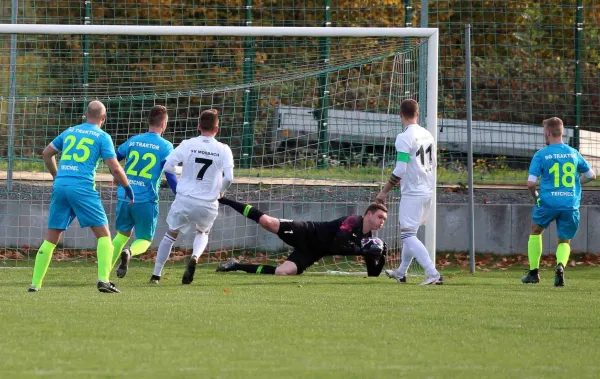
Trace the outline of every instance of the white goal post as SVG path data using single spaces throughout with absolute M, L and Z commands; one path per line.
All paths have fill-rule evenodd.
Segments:
M 392 38 L 411 37 L 427 38 L 427 46 L 426 121 L 426 126 L 437 142 L 437 124 L 438 62 L 439 33 L 437 28 L 369 28 L 337 27 L 261 27 L 205 26 L 150 26 L 128 25 L 67 25 L 45 24 L 0 24 L 0 34 L 69 35 L 103 35 L 176 36 L 217 36 L 242 37 L 246 36 L 267 37 L 384 37 Z M 425 245 L 435 261 L 436 241 L 436 193 L 434 189 L 431 212 L 425 227 Z

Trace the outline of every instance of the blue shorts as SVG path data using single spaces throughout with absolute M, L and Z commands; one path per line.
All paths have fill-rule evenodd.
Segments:
M 108 223 L 105 211 L 98 192 L 92 188 L 87 188 L 75 186 L 55 186 L 52 193 L 48 221 L 48 228 L 53 229 L 66 230 L 77 216 L 81 228 L 107 225 Z
M 127 201 L 118 201 L 116 213 L 116 227 L 117 231 L 129 231 L 135 228 L 135 235 L 137 239 L 143 239 L 151 241 L 154 236 L 158 219 L 159 209 L 158 203 L 134 203 L 129 205 Z
M 556 220 L 558 238 L 563 239 L 572 239 L 576 234 L 579 226 L 580 218 L 580 211 L 575 209 L 569 210 L 556 210 L 541 206 L 533 206 L 532 219 L 534 223 L 546 229 L 552 221 Z

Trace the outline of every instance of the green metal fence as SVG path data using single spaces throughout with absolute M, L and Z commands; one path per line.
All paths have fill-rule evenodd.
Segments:
M 522 183 L 531 152 L 542 142 L 538 126 L 545 117 L 560 116 L 568 127 L 568 142 L 595 163 L 600 155 L 600 91 L 600 0 L 525 2 L 513 0 L 499 1 L 320 0 L 266 1 L 239 0 L 168 2 L 151 0 L 141 3 L 135 0 L 86 2 L 70 0 L 51 0 L 43 2 L 28 0 L 12 0 L 18 4 L 17 23 L 176 25 L 295 26 L 375 26 L 379 27 L 427 25 L 441 29 L 439 109 L 441 145 L 439 181 L 445 183 L 455 183 L 466 180 L 465 151 L 459 145 L 465 135 L 463 122 L 466 114 L 464 80 L 464 23 L 473 25 L 473 116 L 479 127 L 475 129 L 476 183 Z M 52 70 L 50 57 L 49 69 L 39 68 L 35 72 L 17 73 L 17 82 L 35 74 L 41 83 L 48 83 L 60 75 L 67 76 L 84 91 L 98 79 L 90 65 L 88 50 L 98 48 L 85 37 L 75 37 L 68 43 L 53 47 L 58 55 L 78 52 L 68 73 L 58 74 Z M 14 136 L 18 143 L 10 150 L 6 99 L 0 117 L 0 158 L 6 162 L 10 153 L 17 160 L 36 158 L 52 133 L 28 130 L 25 124 L 14 129 Z M 243 126 L 239 129 L 241 167 L 250 167 L 253 148 L 260 142 L 254 134 L 257 94 L 252 90 L 243 94 Z M 252 38 L 246 38 L 240 49 L 244 61 L 241 76 L 246 84 L 255 80 L 257 63 Z M 0 94 L 5 100 L 9 95 L 9 75 L 8 36 L 3 36 L 0 45 L 3 53 L 0 57 Z M 328 76 L 322 75 L 320 81 L 317 108 L 327 110 L 332 99 L 325 94 Z M 119 115 L 131 116 L 126 107 L 138 115 L 140 111 L 135 104 L 121 104 Z M 11 23 L 11 7 L 5 7 L 0 12 L 0 22 Z M 319 60 L 326 60 L 328 42 L 324 40 L 319 44 Z M 35 96 L 35 88 L 24 89 L 17 84 L 18 96 Z M 64 106 L 61 112 L 80 112 L 82 103 Z M 328 114 L 322 114 L 320 130 L 325 133 L 326 125 L 322 125 Z M 19 56 L 19 62 L 27 65 L 27 56 Z M 321 154 L 327 149 L 324 142 L 318 147 Z

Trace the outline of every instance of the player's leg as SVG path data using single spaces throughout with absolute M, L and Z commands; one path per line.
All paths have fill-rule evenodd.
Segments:
M 542 234 L 545 228 L 532 221 L 530 229 L 530 235 L 528 241 L 528 250 L 529 270 L 526 275 L 521 278 L 522 282 L 526 284 L 532 284 L 539 283 L 539 264 L 543 249 L 542 244 Z
M 92 189 L 81 188 L 71 189 L 71 195 L 69 198 L 69 202 L 74 211 L 79 223 L 82 228 L 90 227 L 97 239 L 98 288 L 99 291 L 105 293 L 119 293 L 120 291 L 111 283 L 109 279 L 112 266 L 113 248 L 108 222 L 105 211 L 98 192 Z
M 48 228 L 46 232 L 45 238 L 36 255 L 32 280 L 32 284 L 29 289 L 30 292 L 37 292 L 41 287 L 55 248 L 61 238 L 63 233 L 75 218 L 75 214 L 68 201 L 68 192 L 67 188 L 59 187 L 55 187 L 53 191 L 49 210 L 48 223 Z
M 183 200 L 176 198 L 170 209 L 166 219 L 169 230 L 163 237 L 159 245 L 153 274 L 149 282 L 156 285 L 160 280 L 163 268 L 170 255 L 173 245 L 180 232 L 184 233 L 189 229 L 192 224 L 192 222 L 185 213 L 185 209 L 189 206 Z
M 160 280 L 163 268 L 170 255 L 173 245 L 177 238 L 179 231 L 177 230 L 169 230 L 163 237 L 159 245 L 155 264 L 153 274 L 149 282 L 156 285 Z
M 112 261 L 113 249 L 109 227 L 108 226 L 108 221 L 107 224 L 99 226 L 90 226 L 90 227 L 97 239 L 97 250 L 98 272 L 98 290 L 103 293 L 121 293 L 112 282 L 109 281 Z
M 443 280 L 442 276 L 437 270 L 425 246 L 417 237 L 417 233 L 418 229 L 427 219 L 431 203 L 430 199 L 401 197 L 400 206 L 400 215 L 401 237 L 403 245 L 403 250 L 408 249 L 407 256 L 413 256 L 423 268 L 427 277 L 420 285 L 435 284 L 442 284 Z M 399 267 L 398 271 L 402 273 L 401 268 L 405 276 L 409 262 L 404 266 Z
M 246 204 L 238 202 L 234 200 L 223 197 L 223 198 L 217 200 L 222 204 L 229 206 L 239 213 L 248 218 L 258 223 L 266 230 L 273 233 L 278 233 L 279 230 L 280 220 L 276 218 L 267 215 L 262 212 L 250 204 Z
M 294 275 L 298 274 L 298 268 L 295 262 L 287 260 L 278 266 L 259 264 L 249 264 L 239 263 L 235 258 L 231 258 L 225 263 L 219 266 L 216 271 L 219 272 L 242 271 L 248 273 L 254 274 L 277 275 Z
M 543 249 L 542 242 L 542 233 L 554 219 L 555 216 L 553 211 L 537 205 L 534 205 L 532 213 L 532 219 L 528 244 L 528 250 L 529 270 L 526 275 L 521 278 L 521 281 L 526 284 L 532 284 L 539 283 L 539 264 Z
M 126 204 L 130 209 L 129 213 L 132 221 L 130 225 L 135 227 L 136 240 L 131 244 L 130 248 L 122 249 L 118 251 L 121 253 L 114 252 L 113 255 L 120 259 L 119 266 L 116 271 L 117 277 L 122 278 L 126 276 L 131 258 L 134 256 L 140 255 L 146 252 L 150 246 L 155 233 L 158 216 L 158 203 L 143 203 L 135 204 L 130 205 Z M 128 232 L 124 232 L 128 237 L 131 236 L 131 228 Z M 116 262 L 115 260 L 113 267 Z M 117 214 L 117 219 L 119 218 Z
M 210 203 L 198 202 L 195 208 L 190 210 L 190 216 L 195 223 L 196 233 L 193 243 L 193 248 L 192 255 L 187 265 L 182 278 L 182 284 L 191 284 L 193 280 L 198 260 L 207 247 L 209 239 L 209 232 L 218 214 L 218 203 Z
M 59 229 L 48 229 L 46 232 L 45 238 L 36 255 L 35 263 L 33 272 L 32 283 L 28 290 L 30 292 L 37 292 L 41 287 L 52 257 L 54 249 L 60 240 L 64 231 Z
M 122 254 L 124 247 L 131 237 L 133 228 L 135 224 L 131 212 L 133 206 L 136 205 L 135 203 L 131 205 L 127 202 L 123 201 L 118 201 L 117 205 L 116 214 L 115 226 L 117 233 L 112 242 L 113 248 L 113 255 L 111 265 L 111 270 L 113 269 Z M 122 277 L 117 273 L 117 277 Z
M 572 238 L 574 238 L 577 232 L 579 226 L 580 216 L 579 210 L 574 210 L 570 211 L 562 211 L 558 218 L 556 219 L 557 225 L 558 244 L 556 252 L 557 264 L 555 271 L 555 275 L 554 286 L 560 287 L 565 285 L 564 274 L 565 269 L 568 262 L 571 250 L 570 243 Z
M 413 257 L 409 248 L 403 248 L 401 252 L 401 262 L 399 268 L 394 270 L 390 269 L 384 271 L 387 277 L 394 279 L 398 281 L 398 283 L 407 283 L 406 275 L 411 263 L 412 263 Z

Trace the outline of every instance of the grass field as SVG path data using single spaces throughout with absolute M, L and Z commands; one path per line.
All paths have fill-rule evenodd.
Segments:
M 598 268 L 576 268 L 567 272 L 567 288 L 553 288 L 551 270 L 542 271 L 542 284 L 525 286 L 518 281 L 522 270 L 492 271 L 472 276 L 456 269 L 445 269 L 445 286 L 418 287 L 413 283 L 401 286 L 386 278 L 313 275 L 278 277 L 242 274 L 221 274 L 200 270 L 194 283 L 188 287 L 180 284 L 182 267 L 171 267 L 164 273 L 169 279 L 156 286 L 146 285 L 150 272 L 148 268 L 133 268 L 126 279 L 116 279 L 121 295 L 99 294 L 95 288 L 95 269 L 91 264 L 80 267 L 51 267 L 41 293 L 26 293 L 32 269 L 0 269 L 0 317 L 2 325 L 0 378 L 46 377 L 51 378 L 230 378 L 293 378 L 512 377 L 596 377 L 600 369 L 600 302 L 598 298 Z

